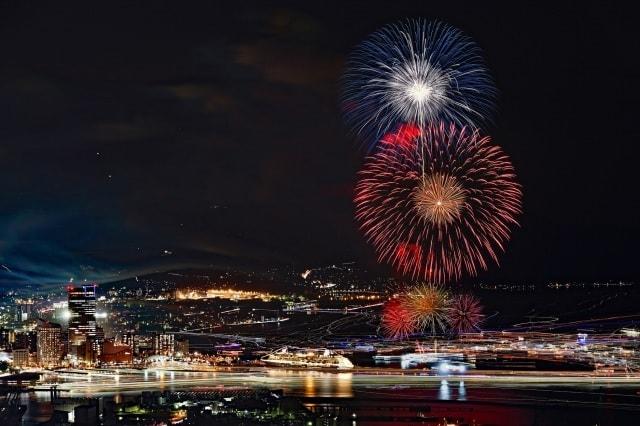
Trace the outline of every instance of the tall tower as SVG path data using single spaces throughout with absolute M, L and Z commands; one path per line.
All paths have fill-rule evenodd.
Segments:
M 68 308 L 70 312 L 70 316 L 68 329 L 69 335 L 69 347 L 82 345 L 89 339 L 95 338 L 96 334 L 96 284 L 91 285 L 73 286 L 67 286 L 68 296 Z
M 39 366 L 44 367 L 52 367 L 58 365 L 62 354 L 61 345 L 62 341 L 61 337 L 61 325 L 40 320 L 39 321 L 36 329 L 37 331 L 37 361 Z

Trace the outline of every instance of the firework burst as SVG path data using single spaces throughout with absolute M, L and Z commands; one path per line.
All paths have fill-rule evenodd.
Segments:
M 393 339 L 404 339 L 415 332 L 415 324 L 404 302 L 404 298 L 390 298 L 384 305 L 381 320 L 381 328 L 386 336 Z
M 421 284 L 408 291 L 404 297 L 405 305 L 416 328 L 417 329 L 433 334 L 446 330 L 447 324 L 447 317 L 450 301 L 450 297 L 449 293 L 439 286 L 431 284 Z
M 373 34 L 355 49 L 348 62 L 343 81 L 343 108 L 346 120 L 359 135 L 369 144 L 374 144 L 386 133 L 393 130 L 399 122 L 412 122 L 421 126 L 441 120 L 455 123 L 460 126 L 481 127 L 489 121 L 492 114 L 496 90 L 477 45 L 459 30 L 446 24 L 418 19 L 388 25 Z
M 451 330 L 458 334 L 477 331 L 484 318 L 482 311 L 482 307 L 479 300 L 475 296 L 468 294 L 461 294 L 453 297 L 449 308 L 447 319 Z
M 380 261 L 391 263 L 399 272 L 414 279 L 423 279 L 430 282 L 441 283 L 460 278 L 464 272 L 474 277 L 480 269 L 487 269 L 489 260 L 498 263 L 497 254 L 502 251 L 521 210 L 521 190 L 508 157 L 486 137 L 480 137 L 478 132 L 451 125 L 429 125 L 421 132 L 417 126 L 403 126 L 392 136 L 386 135 L 377 152 L 367 158 L 355 190 L 356 218 L 368 241 L 374 246 Z

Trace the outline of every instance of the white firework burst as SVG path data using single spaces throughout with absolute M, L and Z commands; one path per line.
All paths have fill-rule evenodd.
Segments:
M 352 126 L 355 132 L 362 136 L 371 147 L 386 133 L 394 130 L 400 123 L 409 122 L 423 127 L 437 121 L 452 122 L 462 127 L 480 128 L 490 121 L 496 92 L 494 85 L 477 46 L 457 29 L 443 23 L 420 20 L 408 20 L 397 24 L 389 25 L 374 33 L 355 50 L 349 62 L 344 78 L 343 108 L 347 122 Z

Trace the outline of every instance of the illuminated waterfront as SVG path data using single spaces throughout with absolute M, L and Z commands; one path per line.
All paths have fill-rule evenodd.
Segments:
M 21 399 L 28 408 L 24 420 L 27 425 L 45 417 L 51 402 L 51 383 L 55 381 L 62 401 L 95 398 L 110 398 L 122 402 L 143 392 L 155 391 L 197 399 L 199 395 L 224 394 L 236 395 L 248 391 L 272 390 L 301 401 L 308 410 L 318 416 L 346 412 L 358 420 L 357 424 L 393 424 L 403 418 L 411 424 L 427 413 L 433 418 L 440 416 L 497 425 L 529 424 L 524 419 L 531 416 L 547 421 L 543 424 L 561 424 L 570 418 L 573 424 L 594 424 L 587 421 L 600 418 L 604 420 L 602 409 L 607 409 L 607 418 L 618 419 L 624 423 L 638 413 L 640 375 L 601 376 L 583 373 L 515 373 L 477 372 L 468 375 L 442 376 L 423 371 L 412 372 L 384 369 L 362 369 L 349 372 L 336 372 L 263 368 L 225 369 L 214 372 L 188 372 L 157 370 L 146 370 L 135 373 L 105 374 L 94 371 L 84 376 L 61 372 L 47 376 L 36 388 L 29 399 L 25 394 Z
M 226 288 L 228 289 L 216 289 L 194 290 L 190 290 L 176 291 L 175 299 L 180 300 L 188 300 L 211 299 L 218 298 L 224 300 L 230 300 L 234 301 L 259 299 L 263 301 L 269 301 L 269 300 L 281 297 L 282 296 L 273 295 L 265 292 L 247 291 L 232 289 Z
M 144 370 L 134 374 L 105 374 L 90 372 L 84 376 L 78 374 L 52 373 L 34 388 L 41 391 L 47 391 L 53 383 L 63 392 L 88 396 L 146 390 L 172 390 L 222 386 L 265 387 L 285 390 L 288 394 L 300 396 L 347 397 L 353 396 L 353 392 L 371 387 L 440 388 L 445 380 L 450 387 L 461 385 L 504 388 L 560 386 L 558 387 L 629 387 L 640 388 L 640 374 L 628 375 L 601 375 L 560 372 L 556 373 L 540 372 L 505 373 L 487 372 L 476 372 L 472 374 L 444 376 L 426 372 L 390 371 L 386 369 L 366 369 L 349 372 L 334 372 L 311 370 L 291 370 L 268 368 L 253 368 L 249 369 L 223 369 L 213 372 L 193 372 L 158 370 Z

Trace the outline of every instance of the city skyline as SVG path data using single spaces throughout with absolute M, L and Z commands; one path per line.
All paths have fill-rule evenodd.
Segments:
M 635 259 L 640 232 L 640 192 L 636 189 L 635 163 L 640 153 L 635 117 L 640 90 L 636 14 L 630 7 L 596 2 L 519 3 L 382 1 L 222 1 L 32 4 L 14 1 L 0 5 L 0 267 L 0 425 L 110 426 L 242 424 L 272 426 L 410 425 L 455 426 L 616 425 L 637 423 L 640 408 L 640 283 Z

